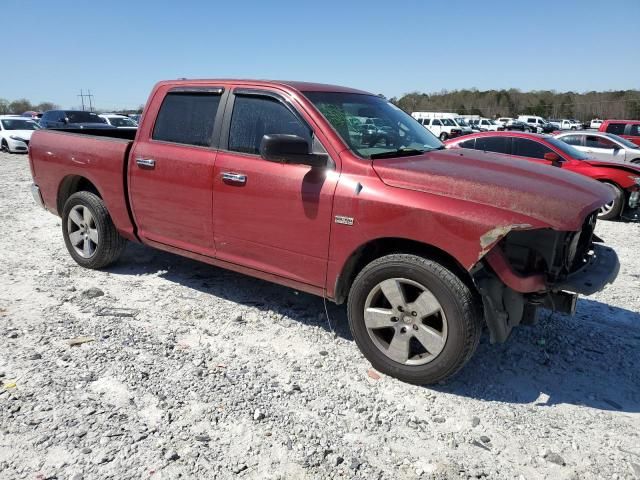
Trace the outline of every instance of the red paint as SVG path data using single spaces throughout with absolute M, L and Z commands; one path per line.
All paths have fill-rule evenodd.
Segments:
M 518 292 L 529 293 L 544 291 L 546 287 L 543 274 L 523 276 L 514 271 L 510 265 L 505 255 L 501 249 L 496 248 L 489 251 L 486 256 L 487 261 L 492 268 L 505 285 Z
M 36 185 L 40 186 L 46 206 L 55 213 L 58 193 L 64 177 L 77 174 L 91 181 L 103 197 L 119 231 L 129 239 L 137 238 L 145 244 L 334 299 L 336 282 L 349 258 L 363 246 L 380 239 L 407 239 L 439 249 L 465 269 L 471 269 L 488 251 L 481 238 L 498 227 L 523 229 L 546 228 L 568 231 L 580 230 L 585 216 L 612 199 L 609 189 L 565 171 L 554 171 L 530 162 L 518 162 L 481 152 L 437 151 L 410 158 L 367 160 L 353 154 L 301 90 L 359 92 L 346 88 L 312 84 L 253 81 L 186 80 L 158 83 L 151 94 L 135 142 L 59 133 L 43 130 L 34 133 L 29 152 Z M 285 96 L 309 124 L 335 163 L 335 169 L 315 170 L 308 166 L 271 163 L 256 156 L 206 148 L 183 146 L 150 140 L 154 121 L 167 90 L 175 87 L 214 86 L 230 91 L 238 87 L 268 89 Z M 246 185 L 226 184 L 221 178 L 223 171 L 247 175 Z M 135 164 L 138 157 L 156 159 L 155 170 L 145 170 Z M 354 225 L 335 224 L 335 215 L 354 218 Z
M 638 130 L 640 131 L 640 120 L 615 120 L 611 119 L 609 120 L 605 120 L 599 127 L 598 131 L 603 132 L 607 132 L 608 127 L 612 123 L 622 123 L 626 125 L 635 125 L 639 126 Z M 640 146 L 640 135 L 618 134 L 620 136 L 627 139 Z

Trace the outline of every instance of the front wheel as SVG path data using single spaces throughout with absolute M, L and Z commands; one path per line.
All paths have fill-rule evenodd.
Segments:
M 439 137 L 442 142 L 446 141 L 448 138 L 448 134 L 446 132 L 442 132 Z
M 377 370 L 406 382 L 416 384 L 432 384 L 452 376 L 465 364 L 475 351 L 481 335 L 481 315 L 479 306 L 471 290 L 459 277 L 438 263 L 415 255 L 393 254 L 375 260 L 363 269 L 353 283 L 348 300 L 348 313 L 350 328 L 357 345 L 365 356 Z
M 0 151 L 4 152 L 5 153 L 10 153 L 10 152 L 7 141 L 5 140 L 3 140 L 0 146 Z
M 598 219 L 605 220 L 610 220 L 617 219 L 622 212 L 624 201 L 625 196 L 623 190 L 618 187 L 618 186 L 611 183 L 605 183 L 606 185 L 613 189 L 615 197 L 613 201 L 601 207 L 598 214 Z
M 64 205 L 62 217 L 62 230 L 66 247 L 73 259 L 80 265 L 87 268 L 96 269 L 110 265 L 118 259 L 126 245 L 126 240 L 120 236 L 115 227 L 108 211 L 102 199 L 93 193 L 85 191 L 81 191 L 70 196 Z

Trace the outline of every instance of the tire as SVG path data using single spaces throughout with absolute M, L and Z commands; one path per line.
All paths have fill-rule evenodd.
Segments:
M 0 151 L 4 152 L 5 153 L 11 153 L 9 149 L 8 144 L 6 141 L 7 140 L 3 140 L 1 145 L 0 147 Z
M 367 265 L 355 279 L 350 291 L 347 306 L 349 323 L 352 334 L 360 350 L 377 370 L 405 382 L 421 385 L 436 383 L 450 377 L 462 368 L 475 351 L 480 339 L 482 328 L 482 317 L 479 303 L 469 287 L 457 276 L 439 263 L 419 256 L 404 254 L 392 254 L 378 259 Z M 404 303 L 395 301 L 387 292 L 394 292 L 397 285 Z M 430 343 L 428 350 L 418 337 L 418 333 Z M 418 297 L 426 300 L 422 303 L 416 302 Z M 428 310 L 436 313 L 424 315 Z M 398 308 L 401 303 L 404 308 Z
M 532 133 L 532 130 L 529 128 L 525 128 L 524 131 L 526 133 Z
M 623 190 L 616 185 L 608 182 L 602 182 L 606 185 L 610 187 L 614 190 L 615 197 L 614 201 L 606 205 L 601 208 L 598 214 L 598 219 L 603 220 L 611 220 L 616 219 L 621 215 L 624 204 L 625 196 Z
M 64 205 L 62 217 L 62 230 L 65 244 L 72 258 L 80 265 L 86 268 L 95 269 L 102 268 L 114 263 L 120 256 L 126 245 L 126 240 L 120 236 L 115 227 L 108 211 L 102 199 L 92 192 L 82 191 L 70 196 Z
M 448 138 L 448 134 L 446 132 L 442 132 L 439 137 L 442 142 L 446 141 Z

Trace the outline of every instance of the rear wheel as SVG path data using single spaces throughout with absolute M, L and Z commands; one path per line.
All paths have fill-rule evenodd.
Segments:
M 608 186 L 614 191 L 615 199 L 611 202 L 603 206 L 600 210 L 598 214 L 598 218 L 602 220 L 610 220 L 618 218 L 622 212 L 623 204 L 624 206 L 624 198 L 625 198 L 623 190 L 616 185 L 608 182 L 603 182 Z
M 87 268 L 96 269 L 110 265 L 116 261 L 126 246 L 126 240 L 120 236 L 115 227 L 108 211 L 101 198 L 91 192 L 83 191 L 71 195 L 65 204 L 62 217 L 62 227 L 65 244 L 72 258 L 80 265 Z
M 448 134 L 446 132 L 442 132 L 439 137 L 441 141 L 445 142 L 448 138 Z
M 466 363 L 476 349 L 481 333 L 481 313 L 473 293 L 459 277 L 438 263 L 415 255 L 393 254 L 375 260 L 363 269 L 353 283 L 348 300 L 348 314 L 351 331 L 360 350 L 377 370 L 406 382 L 417 384 L 429 384 L 437 382 L 453 375 Z

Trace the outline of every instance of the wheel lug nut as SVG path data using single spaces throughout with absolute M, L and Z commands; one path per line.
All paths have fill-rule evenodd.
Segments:
M 396 317 L 391 317 L 391 321 L 393 322 L 397 322 L 398 320 L 398 318 Z
M 414 324 L 413 327 L 413 329 L 417 331 L 418 330 L 418 326 Z
M 416 311 L 412 311 L 411 314 L 411 315 L 415 317 L 417 316 L 417 312 Z

